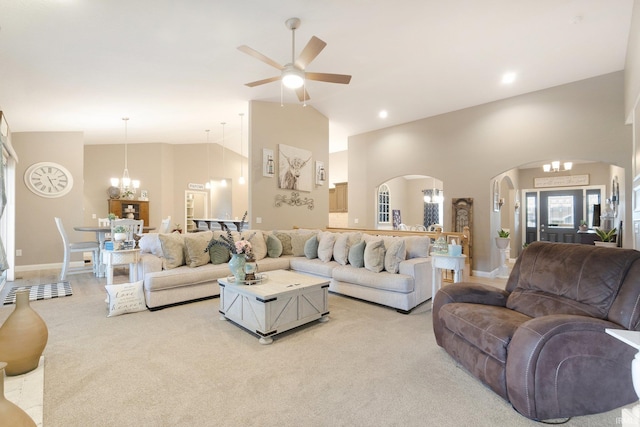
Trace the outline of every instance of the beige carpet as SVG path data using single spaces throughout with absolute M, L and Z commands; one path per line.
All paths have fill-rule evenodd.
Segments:
M 511 406 L 464 371 L 435 343 L 431 326 L 430 303 L 424 304 L 408 316 L 390 309 L 335 295 L 330 296 L 330 322 L 317 322 L 276 337 L 272 346 L 259 345 L 257 337 L 229 322 L 219 320 L 217 299 L 172 308 L 156 312 L 142 312 L 107 319 L 102 281 L 83 274 L 72 281 L 74 296 L 30 303 L 46 321 L 50 335 L 45 354 L 44 427 L 101 426 L 530 426 L 539 424 L 522 417 Z M 621 410 L 571 419 L 569 426 L 620 426 Z M 9 315 L 14 306 L 0 307 L 0 322 Z

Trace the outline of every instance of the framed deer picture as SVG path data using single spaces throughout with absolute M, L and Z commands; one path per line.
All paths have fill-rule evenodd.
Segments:
M 312 154 L 310 151 L 282 144 L 279 144 L 279 161 L 278 166 L 279 188 L 284 189 L 300 191 L 311 192 L 313 184 L 313 175 Z

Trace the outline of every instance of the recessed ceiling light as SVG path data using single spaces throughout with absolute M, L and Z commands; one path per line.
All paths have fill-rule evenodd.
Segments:
M 505 84 L 510 84 L 514 82 L 516 78 L 516 73 L 514 72 L 508 72 L 504 74 L 502 78 L 502 83 Z
M 378 115 L 380 119 L 381 118 L 384 119 L 388 117 L 388 112 L 385 110 L 381 110 Z

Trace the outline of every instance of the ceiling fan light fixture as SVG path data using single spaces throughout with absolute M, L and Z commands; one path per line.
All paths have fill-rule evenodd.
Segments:
M 284 86 L 290 89 L 297 89 L 303 86 L 304 82 L 304 72 L 298 69 L 291 65 L 287 65 L 283 71 L 282 76 L 282 82 Z

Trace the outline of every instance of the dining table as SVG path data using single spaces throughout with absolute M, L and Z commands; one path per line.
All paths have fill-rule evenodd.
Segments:
M 72 228 L 76 231 L 85 232 L 94 232 L 99 243 L 99 251 L 98 258 L 99 268 L 96 269 L 96 273 L 98 277 L 105 277 L 105 270 L 102 265 L 101 261 L 102 257 L 101 253 L 104 249 L 104 245 L 106 240 L 106 236 L 111 233 L 111 226 L 99 226 L 93 225 L 91 226 L 75 226 Z M 146 233 L 155 230 L 156 228 L 152 226 L 143 226 L 143 232 Z

